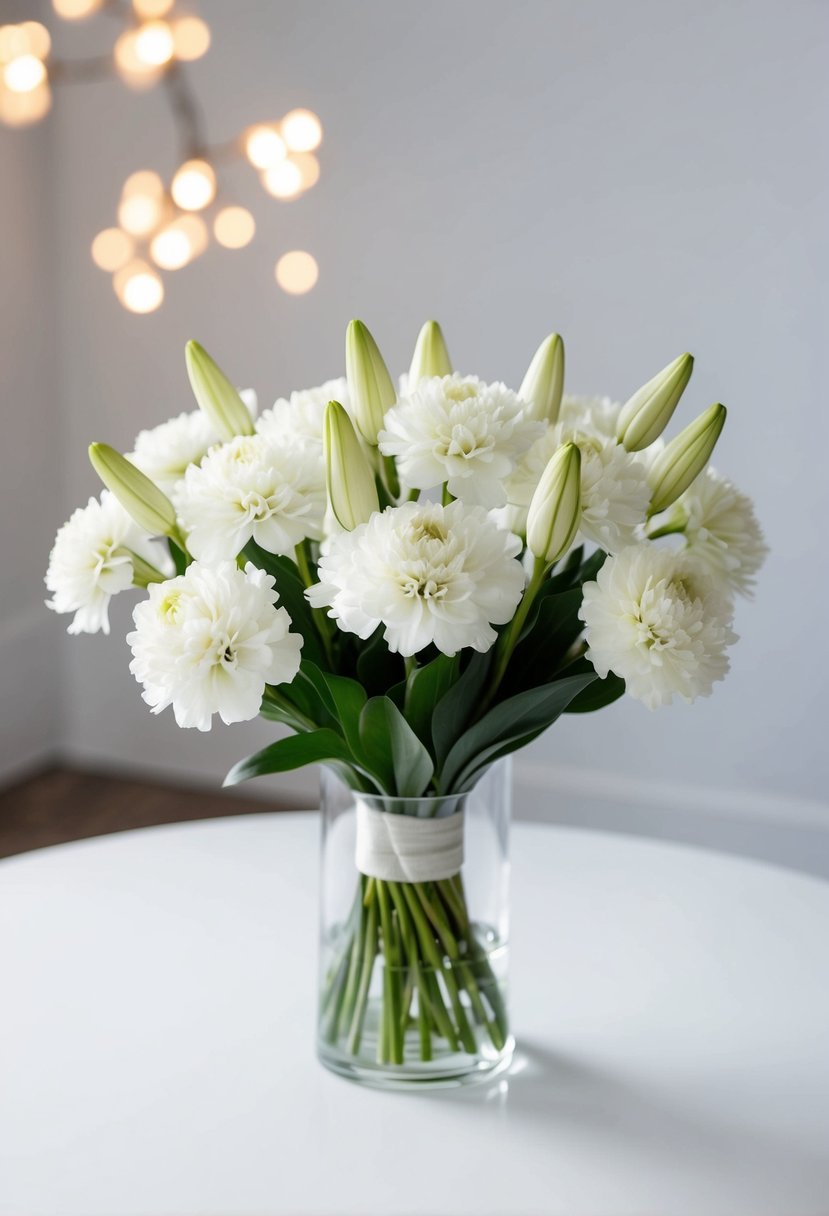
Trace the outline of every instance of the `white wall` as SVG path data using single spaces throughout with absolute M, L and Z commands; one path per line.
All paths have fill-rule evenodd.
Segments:
M 214 50 L 191 70 L 215 140 L 224 140 L 250 122 L 306 103 L 320 113 L 326 129 L 321 183 L 301 202 L 280 205 L 267 198 L 243 163 L 228 168 L 227 189 L 257 212 L 258 240 L 242 254 L 215 252 L 170 280 L 163 310 L 143 319 L 123 313 L 87 254 L 90 239 L 113 215 L 121 181 L 138 166 L 172 171 L 177 161 L 163 97 L 100 84 L 64 92 L 53 121 L 57 151 L 61 393 L 68 508 L 96 488 L 84 454 L 90 438 L 128 446 L 136 430 L 189 405 L 181 351 L 186 338 L 197 335 L 238 381 L 252 384 L 264 399 L 340 372 L 344 324 L 355 314 L 371 324 L 391 365 L 404 367 L 420 321 L 437 316 L 460 368 L 517 383 L 537 342 L 554 327 L 567 338 L 569 388 L 622 396 L 686 347 L 698 356 L 682 419 L 720 398 L 731 408 L 716 463 L 756 498 L 773 552 L 753 605 L 740 606 L 732 676 L 708 701 L 655 714 L 628 700 L 594 717 L 563 720 L 524 759 L 526 810 L 547 814 L 544 783 L 610 806 L 619 788 L 632 807 L 650 787 L 654 802 L 752 816 L 828 826 L 825 687 L 827 579 L 823 562 L 829 429 L 824 366 L 827 182 L 825 147 L 827 7 L 819 2 L 544 2 L 268 2 L 202 3 L 214 34 Z M 73 756 L 212 779 L 270 735 L 263 723 L 198 736 L 148 714 L 128 673 L 123 636 L 129 607 L 119 603 L 112 638 L 67 639 L 62 652 L 64 686 L 72 700 L 63 721 L 64 745 Z M 271 272 L 277 254 L 295 246 L 312 250 L 321 265 L 320 285 L 306 298 L 290 299 L 276 290 Z M 92 48 L 111 31 L 99 23 L 64 33 L 70 51 Z M 286 779 L 283 789 L 312 791 L 311 777 Z
M 0 127 L 0 417 L 3 421 L 0 448 L 0 659 L 2 702 L 0 706 L 0 773 L 8 778 L 53 752 L 58 743 L 60 686 L 59 641 L 51 616 L 44 606 L 44 555 L 48 553 L 56 520 L 65 505 L 59 481 L 54 344 L 52 190 L 51 132 L 48 127 L 26 133 Z M 37 15 L 40 5 L 4 5 L 4 21 Z

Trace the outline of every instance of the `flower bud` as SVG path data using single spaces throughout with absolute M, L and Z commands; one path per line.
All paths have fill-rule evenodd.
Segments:
M 121 454 L 107 444 L 94 443 L 89 446 L 89 457 L 93 467 L 102 481 L 136 523 L 152 536 L 178 534 L 175 511 L 171 502 L 157 486 Z
M 538 421 L 546 421 L 552 424 L 557 421 L 563 393 L 565 360 L 563 339 L 554 332 L 541 343 L 532 360 L 517 395 L 531 406 L 529 416 Z
M 565 554 L 572 544 L 578 530 L 581 518 L 581 454 L 577 444 L 567 443 L 558 449 L 547 465 L 531 500 L 527 521 L 527 546 L 535 558 L 551 564 Z
M 724 425 L 727 413 L 725 405 L 717 403 L 706 410 L 672 440 L 666 446 L 654 461 L 649 474 L 649 481 L 652 491 L 649 515 L 658 514 L 671 505 L 692 483 L 707 464 Z
M 617 424 L 617 440 L 630 452 L 639 451 L 649 446 L 660 436 L 667 426 L 691 376 L 694 359 L 688 352 L 677 358 L 644 385 L 629 399 L 620 412 Z
M 438 323 L 432 320 L 425 323 L 421 329 L 417 340 L 408 377 L 408 388 L 410 392 L 422 378 L 441 377 L 452 374 L 453 369 L 442 331 Z
M 196 342 L 191 340 L 186 344 L 185 353 L 187 371 L 191 387 L 198 404 L 210 420 L 217 433 L 226 441 L 241 435 L 253 435 L 254 429 L 250 414 L 237 390 L 206 351 Z
M 366 326 L 360 320 L 352 320 L 348 327 L 346 341 L 346 371 L 352 415 L 359 431 L 369 444 L 376 447 L 378 433 L 382 429 L 386 412 L 396 400 L 396 394 L 390 375 L 374 340 Z
M 329 504 L 339 524 L 348 531 L 367 521 L 373 513 L 379 511 L 379 499 L 372 469 L 348 415 L 340 403 L 331 400 L 326 407 L 323 436 L 326 471 L 326 482 Z

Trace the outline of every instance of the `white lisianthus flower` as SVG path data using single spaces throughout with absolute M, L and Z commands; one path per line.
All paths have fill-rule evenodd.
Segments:
M 678 554 L 647 543 L 628 547 L 604 562 L 595 582 L 586 583 L 580 615 L 586 626 L 588 646 L 587 656 L 602 679 L 611 671 L 626 681 L 627 691 L 653 709 L 670 703 L 675 694 L 690 702 L 700 696 L 710 695 L 714 682 L 723 679 L 730 667 L 725 648 L 738 639 L 731 627 L 732 604 L 711 581 L 704 578 Z
M 142 430 L 135 439 L 133 451 L 127 454 L 128 459 L 169 496 L 190 465 L 199 465 L 210 448 L 221 441 L 206 413 L 199 409 L 183 413 L 151 429 Z M 240 395 L 252 418 L 256 418 L 257 400 L 254 390 L 240 390 Z
M 431 643 L 448 656 L 468 646 L 483 653 L 498 637 L 491 625 L 507 623 L 513 616 L 524 589 L 524 572 L 516 557 L 521 547 L 519 539 L 496 526 L 484 509 L 455 502 L 447 506 L 410 503 L 375 514 L 365 525 L 329 537 L 328 554 L 319 560 L 319 582 L 305 593 L 314 607 L 327 608 L 341 629 L 366 639 L 382 624 L 389 649 L 410 657 Z
M 310 445 L 319 450 L 320 459 L 322 459 L 323 425 L 326 406 L 330 400 L 338 401 L 348 411 L 348 388 L 346 378 L 331 379 L 317 387 L 292 392 L 289 398 L 278 398 L 271 407 L 263 411 L 256 424 L 257 432 L 283 444 L 293 444 L 304 447 Z
M 564 393 L 558 420 L 563 425 L 586 434 L 595 435 L 615 441 L 618 417 L 622 407 L 620 403 L 606 396 L 585 396 Z
M 522 534 L 526 531 L 527 510 L 543 473 L 550 460 L 562 444 L 572 442 L 578 446 L 581 454 L 581 500 L 582 512 L 578 536 L 582 540 L 590 541 L 613 554 L 637 540 L 638 529 L 645 523 L 650 495 L 645 464 L 636 455 L 629 453 L 612 438 L 604 437 L 597 432 L 588 433 L 565 422 L 559 422 L 548 429 L 523 458 L 506 483 L 510 506 L 495 515 L 499 523 Z
M 99 499 L 91 498 L 86 507 L 77 508 L 68 521 L 59 529 L 50 556 L 45 582 L 54 597 L 46 602 L 47 606 L 58 613 L 75 613 L 68 630 L 70 634 L 103 632 L 109 634 L 108 606 L 112 596 L 132 586 L 134 571 L 132 553 L 163 574 L 171 572 L 172 565 L 164 544 L 150 538 L 130 517 L 111 492 L 104 490 Z
M 156 714 L 172 704 L 177 725 L 209 731 L 214 712 L 227 724 L 256 718 L 265 686 L 291 682 L 299 668 L 302 639 L 290 630 L 291 620 L 284 608 L 275 606 L 274 579 L 249 563 L 243 573 L 232 560 L 210 568 L 194 561 L 183 575 L 149 587 L 149 597 L 136 606 L 133 616 L 136 629 L 126 637 L 134 656 L 129 669 L 144 687 L 143 698 Z
M 498 507 L 507 503 L 504 481 L 525 451 L 543 432 L 542 424 L 530 420 L 527 405 L 502 383 L 487 384 L 474 376 L 464 377 L 455 374 L 421 380 L 408 395 L 402 398 L 385 414 L 385 427 L 377 437 L 381 453 L 396 457 L 401 479 L 410 487 L 426 490 L 448 482 L 449 493 L 468 504 Z
M 769 552 L 751 499 L 710 467 L 692 483 L 669 510 L 652 521 L 654 529 L 680 527 L 686 543 L 684 554 L 689 562 L 720 583 L 730 593 L 738 593 L 748 598 L 753 595 L 755 577 Z
M 235 558 L 251 539 L 272 554 L 289 555 L 306 538 L 320 539 L 325 505 L 325 487 L 320 485 L 315 453 L 297 447 L 280 445 L 265 435 L 240 436 L 223 445 L 212 448 L 199 467 L 191 465 L 173 495 L 173 501 L 186 534 L 189 551 L 200 561 L 212 562 Z

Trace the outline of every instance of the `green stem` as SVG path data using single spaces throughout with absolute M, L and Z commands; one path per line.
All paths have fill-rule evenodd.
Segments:
M 517 644 L 528 615 L 544 580 L 548 567 L 544 560 L 536 558 L 534 563 L 533 572 L 523 597 L 509 626 L 499 637 L 495 650 L 495 666 L 488 686 L 480 706 L 478 718 L 482 717 L 491 704 L 505 674 L 512 654 Z
M 368 906 L 360 977 L 354 1011 L 351 1024 L 348 1043 L 348 1050 L 354 1057 L 358 1054 L 361 1040 L 369 989 L 377 951 L 377 901 L 372 899 Z
M 400 965 L 396 939 L 392 924 L 392 915 L 389 895 L 386 882 L 380 881 L 376 884 L 382 936 L 383 962 L 383 1022 L 385 1029 L 385 1046 L 393 1064 L 402 1064 L 403 1054 L 400 1033 L 400 993 L 399 989 Z
M 422 948 L 437 975 L 441 976 L 448 992 L 458 1030 L 459 1037 L 466 1051 L 473 1055 L 476 1050 L 476 1043 L 461 1000 L 456 980 L 451 965 L 445 968 L 418 896 L 418 888 L 420 884 L 403 884 L 403 891 L 413 917 Z
M 335 666 L 331 637 L 331 622 L 323 609 L 312 607 L 311 612 L 330 670 L 334 672 Z M 314 581 L 304 543 L 295 546 L 295 562 L 306 588 L 310 588 L 314 583 Z

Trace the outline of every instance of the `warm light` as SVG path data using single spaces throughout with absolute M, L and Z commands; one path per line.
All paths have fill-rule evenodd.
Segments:
M 298 153 L 292 155 L 291 160 L 300 170 L 302 190 L 308 190 L 316 184 L 320 176 L 320 165 L 316 156 L 312 153 Z
M 53 0 L 53 8 L 58 16 L 67 20 L 81 20 L 90 16 L 102 6 L 103 0 Z
M 173 6 L 174 0 L 133 0 L 133 7 L 137 17 L 147 20 L 158 18 L 165 16 Z
M 133 312 L 143 314 L 151 312 L 160 306 L 164 297 L 164 288 L 160 276 L 144 261 L 136 260 L 129 263 L 114 275 L 113 284 L 116 294 L 124 307 Z
M 305 152 L 312 151 L 318 147 L 322 139 L 322 129 L 320 121 L 316 114 L 308 110 L 298 109 L 291 112 L 282 120 L 281 127 L 282 134 L 289 149 L 298 152 Z
M 276 262 L 275 273 L 276 281 L 283 290 L 290 294 L 303 294 L 311 290 L 318 281 L 319 273 L 318 264 L 312 255 L 304 251 L 295 250 L 285 254 Z
M 207 242 L 207 231 L 203 221 L 198 216 L 183 216 L 158 232 L 151 243 L 150 252 L 153 259 L 160 268 L 168 270 L 176 270 L 185 266 L 203 251 Z
M 230 206 L 221 210 L 216 216 L 214 222 L 214 235 L 218 243 L 226 248 L 233 249 L 239 249 L 250 243 L 255 233 L 255 222 L 251 213 L 245 208 L 238 206 Z
M 209 28 L 203 20 L 194 16 L 186 16 L 180 18 L 173 23 L 174 54 L 183 61 L 191 61 L 202 57 L 209 49 L 211 37 Z
M 51 38 L 45 26 L 35 21 L 26 21 L 19 27 L 20 33 L 26 44 L 25 49 L 43 61 L 48 57 L 51 49 Z
M 37 122 L 47 114 L 50 108 L 52 96 L 48 82 L 44 81 L 39 87 L 30 92 L 22 93 L 14 93 L 8 90 L 0 89 L 0 121 L 10 126 L 24 126 Z
M 187 162 L 179 168 L 174 177 L 171 186 L 172 196 L 177 205 L 185 210 L 192 211 L 201 210 L 212 202 L 216 192 L 216 179 L 214 171 L 207 161 L 195 159 Z
M 119 228 L 108 228 L 99 233 L 92 242 L 91 251 L 93 260 L 100 269 L 112 273 L 122 268 L 132 256 L 134 251 L 134 242 L 130 236 Z
M 262 181 L 267 191 L 275 197 L 282 199 L 289 199 L 297 196 L 302 190 L 302 174 L 300 168 L 291 160 L 286 160 L 262 173 Z
M 169 62 L 174 52 L 174 46 L 172 30 L 166 21 L 157 20 L 145 23 L 136 33 L 134 46 L 135 54 L 142 64 L 152 67 L 160 67 Z
M 160 73 L 159 68 L 146 62 L 138 53 L 138 40 L 140 31 L 129 29 L 120 35 L 115 44 L 114 51 L 115 65 L 127 84 L 133 88 L 144 89 L 154 84 Z
M 118 217 L 119 223 L 124 230 L 134 236 L 146 236 L 153 232 L 161 222 L 163 214 L 161 200 L 145 194 L 134 194 L 121 200 L 118 210 Z
M 252 128 L 247 134 L 245 140 L 245 152 L 252 165 L 260 170 L 271 169 L 286 157 L 286 145 L 279 133 L 271 126 L 262 125 Z
M 204 220 L 199 215 L 191 213 L 180 216 L 176 223 L 187 235 L 191 244 L 191 260 L 201 255 L 207 247 L 209 238 L 207 226 Z
M 39 87 L 46 79 L 46 70 L 42 61 L 35 55 L 26 53 L 17 57 L 6 64 L 3 73 L 4 83 L 9 90 L 15 93 L 30 93 Z

